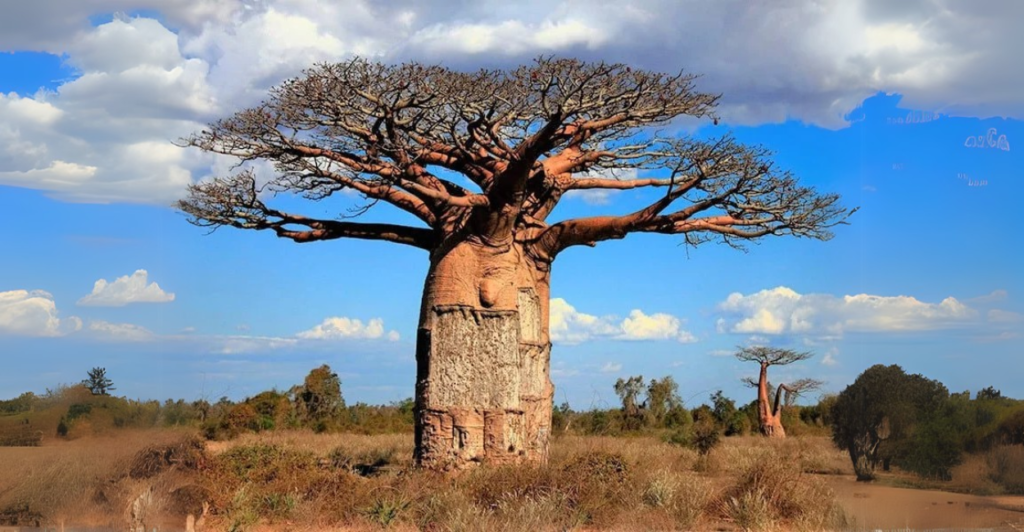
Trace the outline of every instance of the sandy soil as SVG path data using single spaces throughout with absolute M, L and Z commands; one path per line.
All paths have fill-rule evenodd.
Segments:
M 1017 496 L 985 497 L 929 490 L 898 488 L 857 482 L 853 476 L 828 476 L 828 481 L 843 508 L 855 521 L 855 527 L 859 530 L 989 529 L 1016 531 L 1024 531 L 1024 497 Z

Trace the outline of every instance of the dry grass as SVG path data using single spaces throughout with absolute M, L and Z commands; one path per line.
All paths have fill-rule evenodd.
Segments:
M 800 470 L 806 473 L 845 475 L 854 474 L 848 454 L 834 447 L 830 438 L 817 436 L 793 437 L 782 439 L 768 439 L 757 436 L 725 438 L 722 443 L 711 452 L 704 470 L 709 474 L 738 475 L 748 470 L 755 464 L 770 456 L 782 456 L 799 465 Z
M 70 442 L 52 441 L 41 447 L 0 447 L 0 463 L 4 464 L 4 474 L 0 476 L 0 513 L 16 508 L 23 516 L 35 516 L 41 525 L 60 525 L 72 522 L 77 525 L 106 526 L 110 524 L 111 516 L 122 512 L 131 497 L 135 482 L 111 484 L 112 479 L 126 477 L 133 457 L 147 446 L 174 441 L 183 437 L 181 432 L 168 430 L 122 431 L 115 437 L 86 438 Z
M 825 438 L 797 438 L 777 443 L 760 438 L 728 438 L 702 463 L 696 452 L 649 437 L 624 438 L 567 436 L 553 440 L 549 464 L 536 467 L 481 467 L 450 476 L 412 469 L 412 436 L 407 434 L 371 436 L 287 431 L 245 435 L 229 442 L 206 442 L 205 450 L 198 450 L 178 432 L 162 431 L 153 433 L 120 433 L 118 439 L 85 438 L 48 447 L 0 450 L 0 460 L 11 457 L 17 482 L 0 483 L 0 509 L 26 503 L 48 523 L 59 524 L 76 515 L 75 524 L 123 527 L 130 502 L 151 489 L 150 515 L 163 515 L 179 529 L 186 513 L 199 514 L 203 502 L 211 503 L 206 530 L 500 530 L 532 532 L 551 530 L 702 530 L 737 525 L 753 529 L 786 526 L 804 529 L 827 528 L 834 516 L 834 498 L 804 471 L 839 471 L 829 444 Z M 777 463 L 789 464 L 779 471 L 768 466 Z
M 731 521 L 745 530 L 834 530 L 848 528 L 850 524 L 836 501 L 834 493 L 821 479 L 805 473 L 799 460 L 793 460 L 793 455 L 780 452 L 784 445 L 768 445 L 740 475 L 737 481 L 725 490 L 716 501 L 716 509 L 720 516 Z
M 974 454 L 965 454 L 962 462 L 952 470 L 952 479 L 948 481 L 925 479 L 913 474 L 894 468 L 892 472 L 878 474 L 878 482 L 888 486 L 918 489 L 938 490 L 983 496 L 1010 495 L 1024 495 L 1024 446 L 1014 445 L 1004 445 L 995 447 L 982 453 Z

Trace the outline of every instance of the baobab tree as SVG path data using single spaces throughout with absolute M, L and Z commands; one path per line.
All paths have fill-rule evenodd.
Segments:
M 782 349 L 763 346 L 751 346 L 740 349 L 735 355 L 740 361 L 757 362 L 760 366 L 759 376 L 756 381 L 750 378 L 743 379 L 745 383 L 757 389 L 758 413 L 759 427 L 762 434 L 769 437 L 784 438 L 786 434 L 781 418 L 783 406 L 791 406 L 801 394 L 820 387 L 821 382 L 813 379 L 802 379 L 786 384 L 780 384 L 775 391 L 773 403 L 770 397 L 770 386 L 767 373 L 769 366 L 790 364 L 811 358 L 814 354 L 807 352 L 799 352 L 787 349 Z M 783 392 L 786 396 L 783 402 Z
M 415 449 L 417 463 L 430 468 L 461 467 L 477 461 L 514 462 L 547 460 L 553 391 L 549 376 L 549 287 L 553 262 L 564 250 L 642 232 L 678 235 L 690 246 L 713 240 L 739 247 L 746 241 L 779 234 L 828 240 L 831 228 L 845 221 L 852 211 L 840 206 L 838 194 L 819 194 L 773 164 L 766 149 L 741 145 L 728 136 L 714 140 L 660 136 L 651 128 L 685 116 L 713 119 L 718 96 L 695 91 L 693 74 L 668 75 L 611 64 L 544 58 L 516 69 L 468 72 L 418 64 L 387 65 L 360 59 L 317 65 L 271 90 L 267 101 L 212 124 L 181 144 L 238 158 L 241 165 L 231 174 L 194 184 L 178 206 L 196 226 L 263 230 L 302 243 L 348 238 L 370 239 L 415 247 L 427 251 L 427 270 L 417 336 Z M 280 209 L 270 204 L 276 193 L 298 194 L 316 202 L 348 190 L 366 199 L 361 212 L 387 203 L 416 220 L 410 225 L 322 218 Z M 647 190 L 650 204 L 632 213 L 556 220 L 548 219 L 568 191 L 628 189 Z M 245 162 L 272 161 L 276 175 L 260 184 Z

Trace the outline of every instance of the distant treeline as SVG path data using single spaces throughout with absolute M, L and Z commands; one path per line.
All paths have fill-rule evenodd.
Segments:
M 940 480 L 950 478 L 952 468 L 962 461 L 965 453 L 985 453 L 998 447 L 1024 445 L 1024 401 L 1004 397 L 997 389 L 985 388 L 972 397 L 970 392 L 949 393 L 943 384 L 919 375 L 906 375 L 899 366 L 873 366 L 838 395 L 822 395 L 815 405 L 786 404 L 782 418 L 788 436 L 831 435 L 838 447 L 849 452 L 859 478 L 872 479 L 876 466 L 885 470 L 892 466 Z M 338 376 L 326 364 L 311 371 L 302 383 L 285 391 L 269 390 L 235 403 L 225 397 L 213 403 L 203 400 L 138 401 L 99 393 L 85 384 L 60 386 L 41 395 L 25 393 L 11 400 L 0 400 L 0 445 L 38 445 L 43 437 L 75 438 L 124 428 L 191 427 L 210 439 L 230 439 L 243 433 L 288 429 L 309 429 L 319 432 L 352 432 L 368 434 L 412 432 L 414 424 L 414 400 L 407 399 L 386 405 L 345 404 Z M 720 391 L 710 394 L 705 403 L 690 409 L 680 398 L 678 386 L 670 376 L 646 381 L 641 375 L 618 380 L 613 388 L 621 403 L 613 408 L 579 411 L 564 403 L 553 407 L 552 434 L 625 436 L 643 434 L 659 436 L 672 443 L 690 446 L 707 453 L 721 438 L 758 433 L 757 403 L 752 389 L 749 402 L 738 403 Z
M 326 364 L 311 371 L 303 383 L 285 391 L 269 390 L 235 403 L 225 396 L 213 403 L 202 399 L 190 402 L 184 400 L 142 401 L 95 393 L 85 384 L 58 387 L 40 396 L 29 392 L 10 400 L 0 400 L 0 445 L 37 445 L 40 437 L 73 438 L 127 428 L 190 427 L 198 429 L 209 439 L 229 439 L 245 432 L 307 428 L 317 431 L 354 432 L 370 434 L 413 431 L 413 401 L 408 399 L 387 405 L 345 404 L 338 377 Z M 31 435 L 34 442 L 26 440 L 26 435 Z

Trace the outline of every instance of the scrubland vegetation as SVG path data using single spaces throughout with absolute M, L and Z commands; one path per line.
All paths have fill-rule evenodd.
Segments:
M 267 391 L 239 402 L 137 401 L 95 393 L 84 385 L 62 386 L 41 395 L 26 394 L 0 403 L 0 459 L 6 466 L 0 482 L 0 525 L 75 525 L 124 527 L 126 522 L 164 529 L 182 529 L 189 514 L 198 519 L 198 530 L 573 530 L 693 530 L 731 528 L 758 530 L 826 530 L 858 528 L 836 497 L 830 484 L 855 474 L 856 454 L 841 448 L 843 431 L 857 431 L 836 424 L 852 388 L 808 406 L 791 405 L 782 412 L 788 439 L 769 439 L 757 435 L 756 401 L 738 406 L 719 391 L 695 409 L 682 404 L 673 379 L 624 378 L 616 387 L 622 407 L 579 412 L 564 404 L 554 410 L 550 460 L 545 466 L 484 466 L 449 475 L 413 468 L 412 401 L 383 406 L 345 405 L 337 376 L 324 365 L 288 391 Z M 886 377 L 915 379 L 925 393 L 890 398 L 879 408 L 886 423 L 864 422 L 879 439 L 872 476 L 880 483 L 990 495 L 1024 494 L 1024 406 L 990 388 L 975 394 L 948 394 L 941 384 L 889 368 Z M 908 399 L 927 397 L 927 412 L 913 409 L 924 406 Z

